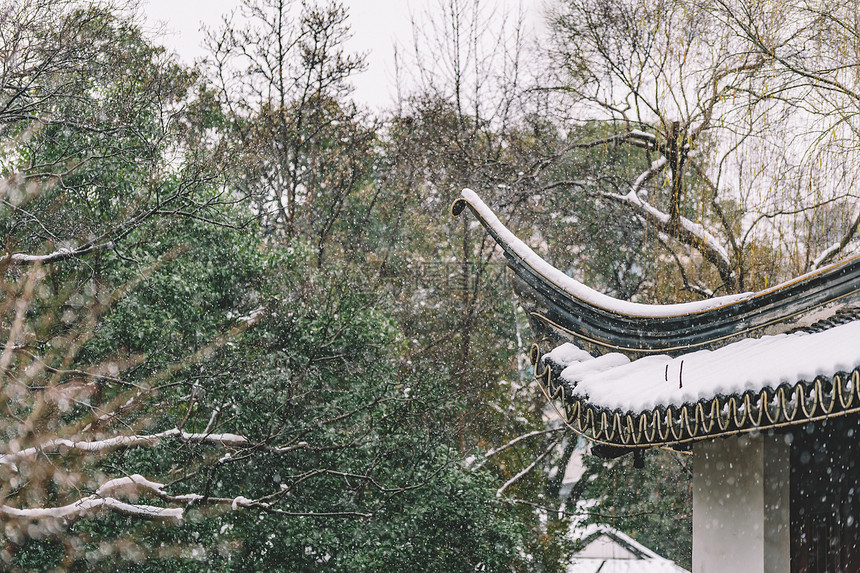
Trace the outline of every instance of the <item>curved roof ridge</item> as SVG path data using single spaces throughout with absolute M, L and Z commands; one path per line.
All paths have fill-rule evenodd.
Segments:
M 633 316 L 659 318 L 698 313 L 752 297 L 755 293 L 750 292 L 741 294 L 729 295 L 693 302 L 669 304 L 654 304 L 638 303 L 614 298 L 589 287 L 566 274 L 543 259 L 506 227 L 473 190 L 465 188 L 452 207 L 452 213 L 458 215 L 467 204 L 491 234 L 498 244 L 504 248 L 507 247 L 526 264 L 572 296 L 608 311 Z
M 806 274 L 761 291 L 726 296 L 694 302 L 664 305 L 643 304 L 619 300 L 589 288 L 548 263 L 509 230 L 473 190 L 465 189 L 452 206 L 452 214 L 458 215 L 468 206 L 501 248 L 519 281 L 515 282 L 518 291 L 535 304 L 528 312 L 537 335 L 574 342 L 594 354 L 620 352 L 632 358 L 653 354 L 679 355 L 695 349 L 720 347 L 740 338 L 760 336 L 765 333 L 782 332 L 805 321 L 826 319 L 860 297 L 860 255 Z

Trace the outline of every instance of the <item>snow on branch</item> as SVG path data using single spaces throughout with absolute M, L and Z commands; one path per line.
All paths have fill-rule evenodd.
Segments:
M 614 135 L 603 138 L 595 139 L 584 142 L 578 142 L 567 146 L 567 149 L 576 149 L 591 148 L 616 142 L 625 142 L 637 147 L 652 150 L 657 150 L 657 136 L 643 131 L 634 129 L 627 132 Z
M 699 250 L 707 260 L 715 266 L 726 285 L 734 285 L 736 277 L 732 263 L 727 251 L 713 234 L 702 225 L 679 215 L 674 221 L 670 215 L 659 210 L 638 196 L 644 185 L 665 169 L 668 164 L 667 158 L 662 155 L 635 179 L 627 195 L 596 190 L 588 181 L 568 180 L 555 182 L 544 187 L 545 190 L 561 186 L 572 186 L 581 188 L 591 195 L 610 200 L 627 207 L 649 224 L 653 225 L 658 232 Z
M 25 459 L 35 457 L 40 454 L 62 454 L 66 453 L 89 454 L 106 453 L 116 449 L 141 446 L 154 447 L 166 439 L 176 439 L 184 442 L 213 445 L 228 448 L 262 448 L 277 454 L 281 454 L 310 448 L 308 443 L 303 441 L 292 445 L 268 446 L 252 440 L 245 436 L 231 433 L 211 433 L 211 423 L 204 432 L 198 433 L 188 432 L 175 428 L 149 435 L 123 435 L 97 440 L 73 440 L 62 438 L 51 439 L 39 445 L 13 452 L 0 454 L 0 465 L 12 466 Z M 213 414 L 213 420 L 217 413 L 217 409 Z
M 207 497 L 194 493 L 172 495 L 166 492 L 163 484 L 152 481 L 137 473 L 126 477 L 111 479 L 100 486 L 95 493 L 63 506 L 51 507 L 17 508 L 6 505 L 0 505 L 0 517 L 7 522 L 15 519 L 24 520 L 56 520 L 67 524 L 72 521 L 92 515 L 100 510 L 111 510 L 122 514 L 150 520 L 183 521 L 187 507 L 195 504 L 204 504 L 234 511 L 249 508 L 286 516 L 327 517 L 372 517 L 371 513 L 353 511 L 333 512 L 295 512 L 272 507 L 265 499 L 275 497 L 278 493 L 256 500 L 241 496 L 222 498 Z M 161 500 L 169 505 L 181 505 L 181 507 L 163 507 L 125 501 L 119 498 L 137 499 L 143 495 L 147 495 Z
M 149 519 L 182 520 L 184 510 L 180 508 L 159 507 L 150 505 L 128 503 L 117 499 L 118 495 L 136 495 L 143 491 L 154 494 L 159 497 L 167 496 L 163 490 L 163 485 L 146 479 L 138 474 L 107 481 L 93 494 L 67 505 L 50 508 L 16 508 L 0 504 L 0 515 L 7 519 L 11 518 L 28 519 L 55 519 L 69 521 L 87 516 L 103 509 L 111 510 L 124 514 Z
M 146 446 L 154 446 L 167 438 L 174 438 L 189 442 L 213 444 L 228 447 L 244 447 L 253 445 L 252 441 L 244 436 L 228 433 L 192 433 L 181 431 L 177 427 L 163 432 L 147 435 L 117 436 L 100 440 L 86 441 L 77 441 L 61 438 L 52 439 L 42 444 L 15 452 L 0 454 L 0 464 L 7 465 L 13 465 L 18 461 L 41 454 L 58 453 L 65 451 L 81 453 L 93 453 L 106 452 L 123 447 Z
M 7 254 L 2 258 L 12 264 L 20 265 L 37 264 L 47 264 L 85 255 L 91 252 L 106 248 L 110 248 L 113 244 L 112 241 L 100 244 L 88 244 L 76 249 L 61 248 L 51 253 L 43 255 L 33 255 L 21 253 Z
M 0 505 L 0 515 L 7 519 L 11 518 L 36 519 L 54 519 L 71 520 L 87 516 L 101 509 L 109 509 L 124 514 L 150 519 L 182 520 L 183 508 L 170 508 L 139 504 L 126 503 L 111 497 L 103 497 L 96 495 L 92 495 L 68 505 L 50 508 L 33 508 L 19 509 L 4 505 Z
M 659 231 L 699 250 L 718 270 L 723 281 L 730 285 L 734 283 L 735 275 L 729 254 L 716 238 L 702 225 L 680 215 L 674 222 L 670 215 L 659 210 L 639 197 L 639 192 L 644 184 L 666 167 L 667 161 L 664 155 L 658 159 L 638 177 L 626 195 L 606 192 L 596 192 L 597 195 L 628 207 Z
M 648 203 L 641 200 L 635 190 L 631 190 L 628 194 L 624 195 L 609 193 L 602 193 L 601 195 L 614 201 L 628 206 L 662 232 L 696 248 L 712 263 L 716 266 L 724 280 L 732 278 L 734 273 L 728 253 L 715 237 L 700 224 L 691 221 L 683 216 L 679 218 L 677 225 L 672 224 L 670 215 L 659 210 Z
M 656 175 L 664 169 L 668 162 L 665 156 L 661 156 L 660 158 L 652 162 L 648 169 L 641 174 L 636 180 L 633 185 L 630 192 L 638 195 L 643 185 L 649 181 Z
M 61 247 L 50 253 L 42 255 L 35 255 L 23 253 L 6 253 L 0 257 L 0 264 L 4 263 L 16 265 L 48 264 L 82 256 L 100 250 L 113 248 L 134 230 L 139 227 L 150 218 L 160 214 L 171 214 L 162 212 L 164 207 L 175 202 L 192 186 L 186 183 L 178 190 L 169 196 L 156 202 L 153 206 L 145 209 L 123 221 L 114 228 L 77 248 Z
M 842 248 L 841 243 L 834 243 L 821 252 L 813 261 L 811 265 L 811 270 L 817 270 L 836 255 Z
M 855 235 L 857 230 L 860 225 L 860 214 L 859 214 L 848 227 L 840 241 L 831 245 L 819 254 L 812 263 L 811 270 L 816 270 L 824 266 L 828 263 L 848 245 Z
M 371 513 L 353 511 L 333 512 L 295 512 L 272 507 L 265 499 L 275 497 L 278 493 L 256 500 L 241 496 L 222 498 L 207 497 L 194 493 L 172 495 L 166 492 L 164 484 L 152 481 L 137 473 L 126 477 L 111 479 L 100 486 L 95 493 L 63 506 L 50 507 L 17 508 L 6 505 L 0 505 L 0 518 L 8 522 L 15 519 L 24 520 L 57 520 L 67 524 L 77 519 L 90 516 L 99 511 L 106 510 L 150 520 L 182 521 L 189 506 L 202 503 L 235 511 L 242 509 L 258 509 L 271 513 L 289 516 L 326 517 L 372 517 Z M 145 494 L 168 503 L 167 507 L 156 506 L 143 503 L 133 503 L 122 499 L 137 499 Z M 170 505 L 181 505 L 181 507 L 170 507 Z
M 240 317 L 236 319 L 239 323 L 245 326 L 253 326 L 257 324 L 265 315 L 266 309 L 264 306 L 261 306 L 256 309 L 252 311 L 246 316 Z
M 715 295 L 714 291 L 698 281 L 691 281 L 684 268 L 684 266 L 677 253 L 667 245 L 667 239 L 670 239 L 663 233 L 658 233 L 657 238 L 664 247 L 671 255 L 675 262 L 684 284 L 683 289 L 696 293 L 702 297 L 712 299 Z

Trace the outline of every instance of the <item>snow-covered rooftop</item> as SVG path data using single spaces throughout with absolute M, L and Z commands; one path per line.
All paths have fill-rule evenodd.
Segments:
M 592 405 L 611 410 L 638 413 L 659 407 L 678 406 L 710 400 L 719 396 L 742 395 L 747 392 L 758 393 L 765 389 L 775 389 L 781 385 L 793 386 L 800 382 L 813 382 L 818 376 L 829 379 L 839 372 L 850 372 L 860 365 L 860 320 L 815 333 L 800 332 L 767 336 L 756 339 L 745 339 L 714 350 L 701 350 L 674 357 L 663 355 L 650 356 L 631 361 L 622 354 L 612 353 L 594 358 L 570 343 L 563 344 L 546 355 L 548 359 L 564 367 L 558 378 L 569 387 L 569 398 L 586 400 Z
M 608 445 L 637 446 L 681 444 L 705 438 L 794 425 L 860 411 L 860 319 L 815 332 L 799 332 L 746 339 L 712 350 L 700 350 L 673 357 L 658 355 L 631 360 L 622 354 L 610 353 L 595 357 L 570 343 L 563 343 L 540 358 L 536 374 L 553 396 L 560 399 L 566 421 L 573 428 L 600 443 Z
M 459 214 L 468 206 L 501 248 L 517 279 L 515 283 L 538 339 L 544 336 L 566 339 L 596 354 L 619 352 L 631 358 L 660 354 L 677 356 L 701 349 L 714 349 L 738 340 L 793 330 L 836 315 L 853 306 L 860 306 L 860 255 L 757 292 L 732 295 L 685 303 L 661 305 L 637 303 L 615 299 L 588 287 L 548 263 L 505 227 L 494 213 L 473 191 L 466 189 L 452 207 L 452 213 Z
M 687 303 L 662 305 L 635 303 L 617 299 L 596 291 L 567 275 L 547 262 L 505 227 L 494 213 L 472 189 L 464 189 L 461 195 L 481 218 L 482 222 L 498 236 L 502 244 L 508 247 L 530 267 L 553 282 L 557 286 L 571 296 L 609 311 L 634 316 L 656 318 L 691 314 L 723 306 L 727 304 L 752 297 L 754 293 L 746 293 L 719 297 Z
M 515 282 L 539 344 L 531 350 L 536 375 L 552 397 L 560 400 L 568 426 L 605 446 L 644 447 L 654 445 L 679 445 L 712 437 L 784 427 L 860 411 L 860 287 L 860 255 L 761 291 L 682 304 L 646 305 L 617 300 L 590 289 L 549 264 L 513 235 L 473 191 L 466 189 L 451 208 L 455 216 L 468 206 L 502 249 L 519 282 Z M 565 342 L 541 357 L 547 338 Z
M 604 525 L 594 525 L 579 533 L 579 537 L 585 541 L 585 547 L 575 555 L 566 569 L 566 573 L 646 573 L 689 573 L 671 561 L 660 556 L 622 532 Z

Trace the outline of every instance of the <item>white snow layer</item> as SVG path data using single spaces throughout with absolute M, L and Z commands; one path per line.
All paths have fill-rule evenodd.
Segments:
M 660 556 L 620 531 L 604 525 L 591 525 L 576 536 L 582 539 L 586 539 L 594 534 L 598 533 L 581 552 L 575 554 L 566 569 L 567 573 L 690 573 L 671 561 Z
M 94 494 L 60 507 L 39 507 L 22 509 L 0 504 L 0 518 L 49 519 L 73 520 L 102 509 L 106 509 L 129 515 L 135 515 L 150 519 L 164 519 L 181 521 L 184 517 L 185 507 L 160 507 L 137 503 L 122 502 L 118 497 L 129 497 L 136 499 L 142 494 L 149 494 L 166 500 L 171 503 L 190 503 L 204 498 L 200 494 L 190 493 L 173 496 L 164 491 L 164 484 L 152 481 L 139 474 L 134 475 L 109 480 L 100 486 Z M 209 499 L 220 505 L 228 505 L 234 510 L 255 506 L 267 506 L 267 504 L 244 497 L 239 496 L 232 499 Z
M 546 356 L 558 365 L 567 366 L 576 362 L 580 362 L 589 360 L 593 357 L 589 353 L 573 344 L 569 343 L 565 343 L 550 351 Z
M 77 441 L 61 438 L 50 439 L 40 445 L 15 452 L 0 455 L 0 464 L 9 465 L 26 457 L 34 456 L 47 451 L 53 451 L 63 448 L 85 452 L 97 452 L 109 450 L 121 447 L 150 446 L 157 444 L 161 439 L 177 437 L 185 441 L 216 444 L 226 447 L 240 447 L 252 445 L 250 441 L 245 436 L 229 433 L 216 434 L 208 433 L 192 433 L 181 431 L 178 427 L 155 434 L 147 435 L 116 436 L 100 440 L 88 441 Z
M 651 410 L 658 406 L 680 406 L 714 398 L 718 395 L 736 395 L 803 381 L 811 382 L 819 375 L 830 377 L 839 372 L 849 372 L 860 365 L 860 320 L 819 332 L 770 335 L 755 339 L 745 339 L 714 350 L 701 350 L 673 358 L 666 355 L 648 356 L 631 362 L 620 354 L 610 353 L 597 358 L 578 357 L 568 362 L 557 359 L 575 356 L 570 344 L 564 344 L 549 354 L 554 361 L 566 366 L 560 376 L 572 389 L 573 398 L 586 399 L 593 406 L 636 413 Z
M 180 508 L 159 507 L 142 504 L 135 504 L 124 502 L 116 498 L 116 494 L 133 495 L 140 491 L 146 491 L 160 496 L 164 495 L 163 484 L 151 481 L 138 474 L 125 477 L 113 479 L 104 483 L 94 494 L 64 506 L 47 508 L 32 508 L 20 509 L 0 504 L 0 515 L 11 517 L 34 519 L 61 519 L 79 517 L 100 509 L 110 509 L 129 515 L 138 515 L 146 518 L 182 520 L 184 510 Z
M 17 518 L 38 519 L 59 519 L 79 517 L 100 509 L 111 509 L 127 515 L 137 515 L 145 518 L 182 520 L 184 510 L 180 508 L 169 508 L 126 503 L 111 497 L 101 497 L 92 495 L 65 506 L 49 508 L 35 508 L 21 509 L 0 505 L 0 515 Z
M 544 260 L 506 228 L 475 192 L 469 189 L 464 189 L 461 196 L 469 202 L 492 229 L 529 266 L 571 296 L 588 303 L 619 314 L 644 317 L 665 317 L 692 314 L 719 307 L 740 300 L 752 297 L 755 293 L 748 293 L 724 296 L 706 300 L 687 303 L 664 305 L 643 304 L 619 300 L 591 289 L 567 275 Z
M 571 563 L 566 569 L 566 573 L 687 573 L 687 570 L 681 568 L 670 561 L 665 559 L 580 559 L 574 558 Z

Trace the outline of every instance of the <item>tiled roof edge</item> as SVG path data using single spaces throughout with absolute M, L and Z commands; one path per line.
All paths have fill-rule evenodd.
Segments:
M 820 376 L 811 381 L 802 380 L 795 383 L 725 396 L 721 395 L 694 403 L 680 406 L 661 406 L 640 412 L 624 412 L 600 407 L 590 403 L 585 399 L 571 396 L 566 385 L 559 381 L 548 361 L 541 360 L 541 348 L 536 343 L 530 352 L 535 371 L 535 377 L 570 429 L 596 443 L 610 446 L 636 448 L 656 446 L 685 446 L 697 441 L 719 437 L 781 429 L 853 413 L 860 412 L 860 366 L 849 372 L 839 372 L 830 377 Z

